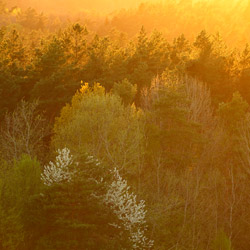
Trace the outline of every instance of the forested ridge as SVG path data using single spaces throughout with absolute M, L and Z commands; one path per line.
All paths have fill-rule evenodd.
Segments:
M 223 1 L 169 1 L 159 4 L 145 3 L 134 9 L 125 9 L 102 15 L 86 11 L 71 14 L 45 14 L 38 10 L 0 1 L 0 215 L 0 249 L 7 250 L 140 249 L 250 250 L 250 48 L 248 44 L 249 18 L 249 3 L 235 1 L 229 6 Z

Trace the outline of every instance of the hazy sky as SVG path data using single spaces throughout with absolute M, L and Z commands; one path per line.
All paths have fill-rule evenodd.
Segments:
M 15 5 L 26 8 L 28 7 L 32 7 L 42 11 L 49 12 L 68 12 L 86 10 L 95 10 L 99 12 L 103 11 L 104 12 L 108 12 L 122 8 L 129 8 L 138 6 L 142 2 L 149 1 L 147 0 L 5 0 L 10 7 Z M 154 1 L 155 3 L 163 0 L 149 0 L 150 2 Z
M 166 1 L 179 1 L 177 0 L 2 0 L 7 3 L 8 7 L 18 6 L 22 8 L 32 7 L 38 10 L 38 11 L 42 11 L 48 13 L 54 12 L 55 13 L 65 13 L 80 12 L 86 10 L 96 11 L 102 13 L 106 13 L 123 8 L 132 8 L 137 7 L 140 3 L 145 2 L 155 3 L 159 2 L 163 3 Z M 242 2 L 246 2 L 247 0 L 206 0 L 193 0 L 194 2 L 199 1 L 213 1 L 218 2 L 222 1 L 223 3 L 232 4 L 238 1 Z M 191 1 L 189 0 L 181 0 L 184 1 Z

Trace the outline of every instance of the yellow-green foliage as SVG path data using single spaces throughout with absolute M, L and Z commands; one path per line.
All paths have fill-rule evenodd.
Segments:
M 67 105 L 62 109 L 60 117 L 56 119 L 54 130 L 54 136 L 52 142 L 53 148 L 62 148 L 66 146 L 71 149 L 73 154 L 77 154 L 87 152 L 96 157 L 110 166 L 114 166 L 120 169 L 126 168 L 126 170 L 134 172 L 135 167 L 139 164 L 142 148 L 143 136 L 141 122 L 141 113 L 136 110 L 134 106 L 124 106 L 119 96 L 110 94 L 105 94 L 104 88 L 97 84 L 92 87 L 85 83 L 72 99 L 72 103 Z

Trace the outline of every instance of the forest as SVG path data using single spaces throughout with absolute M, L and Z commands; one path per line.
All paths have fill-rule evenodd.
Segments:
M 128 1 L 127 5 L 121 1 L 94 1 L 88 6 L 88 1 L 59 1 L 30 1 L 0 0 L 0 250 L 118 250 L 122 249 L 183 250 L 250 250 L 250 244 L 250 28 L 250 1 L 205 0 L 195 1 L 190 0 L 138 1 Z

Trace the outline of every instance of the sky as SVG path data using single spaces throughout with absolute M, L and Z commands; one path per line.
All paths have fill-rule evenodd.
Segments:
M 190 0 L 1 0 L 6 2 L 9 7 L 17 6 L 25 9 L 26 8 L 31 7 L 41 12 L 50 13 L 78 13 L 84 11 L 95 11 L 99 13 L 106 14 L 110 13 L 117 10 L 124 8 L 135 8 L 143 2 L 157 3 L 158 2 L 163 3 L 166 1 L 192 1 Z M 238 1 L 243 2 L 248 0 L 193 0 L 194 2 L 199 1 L 213 1 L 227 3 L 225 4 L 229 6 Z
M 84 10 L 89 10 L 101 12 L 111 12 L 118 9 L 125 8 L 132 8 L 137 7 L 140 3 L 146 1 L 140 0 L 6 0 L 7 4 L 11 7 L 16 5 L 23 8 L 31 7 L 41 11 L 48 12 L 78 12 Z M 161 0 L 149 0 L 156 2 Z

